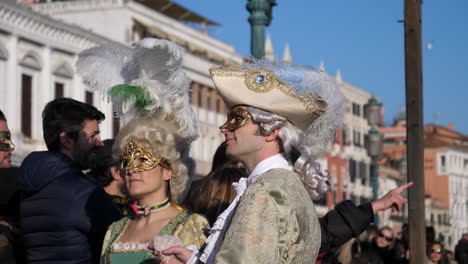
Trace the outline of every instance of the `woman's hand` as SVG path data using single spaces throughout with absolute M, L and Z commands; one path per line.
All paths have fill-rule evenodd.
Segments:
M 152 243 L 148 245 L 148 250 L 150 250 L 156 257 L 158 259 L 161 261 L 161 264 L 183 264 L 187 263 L 190 259 L 192 255 L 192 251 L 184 247 L 171 247 L 161 252 L 157 251 L 154 247 Z M 172 255 L 175 257 L 166 262 L 162 262 L 162 254 L 167 255 Z
M 192 251 L 184 247 L 172 247 L 168 249 L 163 251 L 162 253 L 165 255 L 174 255 L 175 257 L 165 264 L 176 264 L 183 263 L 183 264 L 187 263 L 190 259 L 192 255 Z

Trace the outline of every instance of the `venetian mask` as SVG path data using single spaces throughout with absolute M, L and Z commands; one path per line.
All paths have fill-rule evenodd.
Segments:
M 121 164 L 120 171 L 121 177 L 127 175 L 128 171 L 131 170 L 138 172 L 147 171 L 152 169 L 159 165 L 167 169 L 171 169 L 169 163 L 162 155 L 156 154 L 146 149 L 141 143 L 136 140 L 131 140 L 126 146 L 120 155 Z
M 221 126 L 220 129 L 226 129 L 230 131 L 233 131 L 251 122 L 252 122 L 252 118 L 249 112 L 241 107 L 242 106 L 234 106 L 229 112 L 227 116 L 227 120 L 226 123 Z
M 13 151 L 15 147 L 15 146 L 11 140 L 11 135 L 9 131 L 0 131 L 0 151 L 5 152 Z

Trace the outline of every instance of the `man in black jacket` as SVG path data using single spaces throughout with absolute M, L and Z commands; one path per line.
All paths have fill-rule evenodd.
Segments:
M 468 264 L 468 233 L 464 233 L 456 246 L 455 251 L 455 258 L 459 264 Z
M 108 196 L 103 189 L 86 178 L 81 170 L 90 168 L 94 161 L 96 152 L 103 144 L 100 138 L 99 123 L 106 117 L 94 107 L 68 98 L 59 98 L 48 103 L 43 112 L 43 133 L 46 145 L 49 151 L 34 152 L 27 156 L 21 166 L 18 181 L 18 186 L 22 194 L 20 209 L 20 220 L 28 263 L 98 263 L 104 235 L 109 225 L 120 217 L 119 213 Z

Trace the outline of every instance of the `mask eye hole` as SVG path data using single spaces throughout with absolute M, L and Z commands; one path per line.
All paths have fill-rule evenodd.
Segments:
M 125 169 L 128 165 L 128 161 L 126 160 L 122 160 L 120 166 L 121 169 Z

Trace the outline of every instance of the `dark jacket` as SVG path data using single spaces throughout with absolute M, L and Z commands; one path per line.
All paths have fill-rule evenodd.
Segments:
M 74 161 L 64 154 L 57 152 L 34 152 L 27 156 L 21 166 L 18 181 L 18 186 L 21 192 L 20 213 L 20 222 L 28 263 L 98 263 L 104 235 L 109 225 L 121 217 L 109 197 L 102 188 L 88 180 Z
M 324 216 L 319 219 L 321 231 L 321 246 L 319 252 L 321 253 L 329 250 L 333 248 L 339 247 L 349 240 L 360 235 L 360 234 L 366 230 L 373 221 L 373 210 L 370 203 L 358 206 L 355 205 L 352 201 L 346 200 L 336 205 L 334 209 L 330 211 Z
M 458 264 L 468 264 L 468 240 L 462 239 L 461 239 L 456 246 L 455 251 L 455 259 L 457 260 Z

